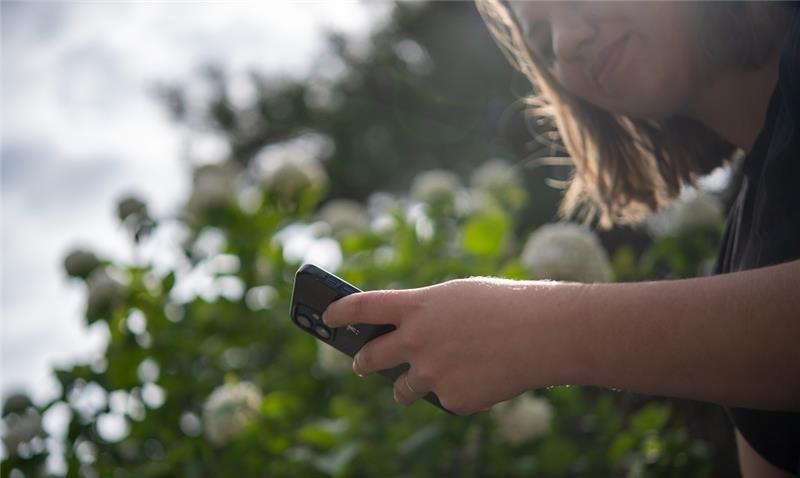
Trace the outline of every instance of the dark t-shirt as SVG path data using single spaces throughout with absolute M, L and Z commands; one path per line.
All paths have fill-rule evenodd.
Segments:
M 793 24 L 782 48 L 778 84 L 770 99 L 766 122 L 752 149 L 741 164 L 744 177 L 739 193 L 730 211 L 714 270 L 716 274 L 733 272 L 789 262 L 800 258 L 800 9 L 795 1 Z M 729 408 L 728 414 L 734 424 L 754 450 L 774 465 L 800 476 L 800 413 L 767 411 L 738 408 Z M 750 320 L 760 320 L 756 314 Z M 800 282 L 797 286 L 800 293 Z

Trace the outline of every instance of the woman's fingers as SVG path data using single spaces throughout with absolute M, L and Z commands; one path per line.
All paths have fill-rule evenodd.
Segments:
M 394 324 L 398 329 L 382 335 L 366 343 L 353 358 L 353 369 L 356 374 L 363 376 L 379 371 L 393 368 L 403 363 L 409 363 L 411 358 L 401 336 L 400 325 L 404 318 L 414 313 L 422 304 L 422 295 L 419 289 L 407 289 L 403 290 L 384 290 L 360 292 L 346 296 L 331 303 L 324 312 L 322 319 L 330 327 L 340 327 L 352 324 Z M 430 389 L 420 380 L 414 381 L 415 376 L 412 370 L 401 375 L 394 383 L 394 396 L 396 401 L 402 405 L 407 406 L 426 395 Z
M 363 346 L 355 356 L 353 362 L 353 371 L 361 377 L 379 371 L 393 368 L 403 363 L 409 362 L 409 358 L 402 341 L 399 331 L 393 331 L 375 338 Z M 400 405 L 407 406 L 426 395 L 430 389 L 423 382 L 420 377 L 415 376 L 413 367 L 399 376 L 394 385 L 394 398 Z
M 404 315 L 410 313 L 417 305 L 418 298 L 417 289 L 405 289 L 403 290 L 382 290 L 359 292 L 341 298 L 329 304 L 322 316 L 323 321 L 330 327 L 339 327 L 352 324 L 389 324 L 398 325 Z
M 394 384 L 394 398 L 400 405 L 407 406 L 426 395 L 430 390 L 419 382 L 414 380 L 413 367 L 398 377 Z
M 360 376 L 364 376 L 376 372 L 394 367 L 408 361 L 398 331 L 393 331 L 382 335 L 366 343 L 358 352 L 355 356 L 353 362 L 353 371 Z
M 386 369 L 390 369 L 409 361 L 398 332 L 394 331 L 380 336 L 364 345 L 354 358 L 353 369 L 356 374 L 363 376 Z M 412 368 L 399 376 L 393 385 L 395 401 L 402 405 L 407 406 L 426 395 L 429 389 L 418 376 L 416 380 Z

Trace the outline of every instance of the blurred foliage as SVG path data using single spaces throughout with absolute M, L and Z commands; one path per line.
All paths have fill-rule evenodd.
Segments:
M 163 85 L 158 89 L 176 120 L 203 134 L 213 132 L 229 145 L 232 159 L 247 168 L 263 147 L 315 133 L 326 139 L 321 156 L 331 178 L 330 197 L 364 200 L 372 191 L 404 192 L 417 170 L 440 167 L 464 176 L 491 157 L 514 158 L 528 189 L 537 190 L 537 200 L 526 204 L 520 228 L 551 221 L 561 192 L 543 185 L 547 177 L 566 179 L 566 171 L 534 166 L 536 158 L 558 154 L 558 145 L 544 138 L 553 131 L 549 122 L 527 118 L 520 98 L 532 90 L 526 79 L 513 71 L 488 34 L 475 6 L 469 2 L 398 2 L 387 24 L 362 43 L 331 32 L 328 37 L 329 50 L 315 63 L 310 77 L 300 79 L 251 73 L 251 82 L 257 99 L 243 106 L 234 100 L 236 86 L 224 72 L 210 65 L 204 75 L 210 101 L 197 102 L 189 89 L 176 85 Z
M 10 396 L 3 408 L 4 476 L 44 476 L 49 443 L 60 443 L 69 476 L 410 476 L 726 476 L 719 463 L 734 459 L 703 422 L 715 407 L 581 387 L 555 387 L 522 395 L 539 401 L 519 402 L 516 439 L 509 442 L 500 410 L 463 417 L 450 416 L 423 402 L 402 409 L 393 401 L 390 384 L 378 376 L 363 380 L 351 373 L 341 356 L 331 356 L 289 320 L 289 310 L 294 274 L 313 245 L 324 244 L 342 258 L 336 273 L 365 290 L 416 287 L 459 277 L 490 275 L 522 280 L 537 276 L 521 256 L 523 246 L 537 226 L 552 219 L 556 196 L 542 188 L 541 170 L 520 170 L 520 163 L 496 160 L 550 154 L 546 146 L 531 146 L 530 133 L 510 106 L 511 73 L 487 35 L 471 3 L 398 4 L 388 25 L 371 37 L 366 54 L 334 34 L 328 62 L 341 64 L 333 80 L 323 72 L 303 83 L 252 76 L 257 95 L 252 104 L 233 106 L 223 73 L 210 69 L 205 79 L 215 86 L 206 102 L 191 104 L 180 88 L 161 89 L 177 120 L 193 126 L 193 134 L 223 137 L 230 150 L 223 163 L 194 166 L 192 192 L 177 217 L 154 218 L 139 197 L 124 197 L 117 206 L 118 217 L 131 240 L 135 261 L 126 263 L 99 258 L 90 251 L 76 251 L 64 260 L 67 274 L 86 285 L 86 325 L 106 331 L 109 341 L 101 358 L 54 371 L 62 390 L 50 403 L 35 405 L 22 395 Z M 686 277 L 703 273 L 714 256 L 722 218 L 639 245 L 616 246 L 609 262 L 617 281 Z M 68 416 L 65 437 L 46 437 L 40 423 L 51 412 Z
M 670 401 L 641 399 L 627 410 L 620 393 L 558 386 L 538 393 L 555 410 L 543 433 L 515 444 L 504 441 L 492 414 L 481 413 L 468 417 L 452 417 L 423 402 L 404 409 L 394 403 L 389 385 L 380 377 L 361 380 L 346 369 L 337 370 L 322 363 L 318 345 L 288 319 L 293 276 L 301 261 L 289 259 L 283 243 L 275 238 L 289 226 L 306 225 L 320 239 L 332 240 L 335 218 L 324 223 L 315 215 L 320 198 L 312 183 L 288 199 L 267 188 L 259 189 L 255 207 L 240 198 L 202 211 L 201 226 L 185 228 L 186 238 L 181 247 L 184 265 L 168 269 L 144 256 L 147 244 L 131 229 L 131 240 L 144 259 L 136 265 L 98 261 L 88 280 L 87 324 L 107 329 L 110 338 L 104 356 L 93 362 L 55 371 L 63 392 L 55 400 L 35 410 L 38 415 L 57 407 L 69 409 L 69 427 L 64 441 L 70 476 L 523 476 L 603 476 L 625 474 L 632 476 L 709 476 L 708 444 L 689 437 L 681 423 L 674 420 Z M 367 289 L 413 287 L 459 277 L 488 274 L 520 279 L 528 276 L 519 260 L 522 241 L 511 237 L 518 212 L 471 191 L 482 202 L 461 212 L 437 211 L 436 205 L 401 196 L 370 215 L 369 225 L 338 237 L 344 261 L 338 272 L 343 278 Z M 30 438 L 10 452 L 2 476 L 17 468 L 29 476 L 39 476 L 45 451 L 31 446 Z M 239 382 L 259 390 L 244 400 L 228 399 L 230 410 L 214 410 L 212 395 L 219 395 Z M 176 290 L 202 270 L 209 275 L 211 295 L 199 293 L 184 299 Z M 22 410 L 33 410 L 27 402 L 16 408 L 7 403 L 4 422 Z M 233 419 L 255 395 L 243 424 Z M 147 219 L 154 235 L 170 224 Z M 652 246 L 657 251 L 676 239 L 669 236 Z M 101 288 L 90 280 L 102 271 L 106 282 Z M 219 242 L 213 251 L 202 245 L 213 235 Z M 624 265 L 643 275 L 645 262 Z

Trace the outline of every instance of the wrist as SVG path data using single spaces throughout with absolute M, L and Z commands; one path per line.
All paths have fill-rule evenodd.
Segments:
M 526 331 L 525 336 L 528 343 L 539 349 L 532 355 L 538 363 L 527 362 L 528 377 L 526 378 L 531 389 L 560 385 L 583 385 L 590 384 L 589 375 L 595 360 L 592 347 L 594 332 L 588 319 L 591 307 L 590 300 L 595 285 L 575 282 L 529 281 L 523 293 L 523 313 Z

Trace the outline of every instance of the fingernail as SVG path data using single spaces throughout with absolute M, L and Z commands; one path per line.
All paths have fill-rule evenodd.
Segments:
M 357 353 L 354 357 L 352 368 L 354 372 L 358 376 L 363 378 L 365 376 L 358 372 L 358 366 L 357 362 L 358 362 L 359 353 Z
M 325 325 L 330 327 L 326 319 L 327 312 L 327 308 L 322 314 L 321 319 Z

